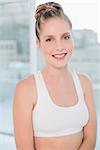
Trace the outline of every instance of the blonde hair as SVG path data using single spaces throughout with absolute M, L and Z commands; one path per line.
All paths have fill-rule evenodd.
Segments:
M 41 27 L 41 24 L 45 22 L 47 20 L 54 17 L 59 17 L 65 19 L 69 24 L 69 26 L 72 30 L 72 24 L 68 16 L 65 14 L 61 5 L 55 2 L 49 2 L 42 4 L 38 5 L 36 10 L 35 17 L 36 20 L 35 25 L 35 32 L 38 39 L 40 40 L 39 36 Z

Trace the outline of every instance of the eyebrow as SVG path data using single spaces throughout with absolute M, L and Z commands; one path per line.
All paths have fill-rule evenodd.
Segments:
M 62 37 L 67 34 L 68 35 L 70 35 L 70 32 L 66 32 L 62 34 L 61 37 Z M 54 35 L 44 35 L 44 37 L 54 37 Z

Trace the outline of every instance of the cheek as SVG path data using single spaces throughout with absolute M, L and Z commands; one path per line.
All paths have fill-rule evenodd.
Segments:
M 51 51 L 50 50 L 47 46 L 43 46 L 42 49 L 42 53 L 43 51 L 44 55 L 50 54 Z
M 40 44 L 41 52 L 44 54 L 42 55 L 47 55 L 51 53 L 49 52 L 51 52 L 49 47 L 47 46 L 43 40 L 42 39 Z
M 66 47 L 65 45 L 67 52 L 70 52 L 71 53 L 73 49 L 73 43 L 71 41 L 70 43 L 66 43 Z
M 51 54 L 53 50 L 51 47 L 45 44 L 43 44 L 41 48 L 42 48 L 43 52 L 46 54 Z

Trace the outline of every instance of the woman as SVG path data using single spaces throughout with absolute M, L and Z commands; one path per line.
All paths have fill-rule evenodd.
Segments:
M 16 89 L 14 100 L 14 127 L 16 144 L 17 150 L 79 150 L 94 150 L 95 145 L 96 141 L 96 115 L 94 102 L 93 97 L 93 93 L 90 79 L 86 75 L 78 73 L 73 70 L 69 70 L 68 63 L 72 54 L 73 46 L 74 46 L 72 36 L 72 24 L 70 20 L 63 10 L 60 4 L 53 2 L 49 2 L 40 5 L 37 7 L 35 16 L 36 20 L 36 34 L 37 38 L 36 42 L 38 48 L 40 48 L 45 58 L 46 63 L 45 67 L 39 70 L 32 75 L 25 79 L 24 79 L 17 84 Z

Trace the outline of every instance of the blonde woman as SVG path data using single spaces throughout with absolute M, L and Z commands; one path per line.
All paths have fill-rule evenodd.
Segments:
M 74 70 L 69 70 L 68 65 L 70 59 L 73 51 L 74 44 L 72 34 L 72 24 L 70 20 L 66 14 L 65 14 L 61 5 L 57 3 L 53 2 L 49 2 L 40 5 L 37 7 L 35 16 L 36 20 L 36 27 L 37 47 L 40 48 L 44 56 L 46 64 L 45 67 L 39 70 L 32 75 L 22 80 L 17 84 L 15 93 L 14 102 L 14 124 L 15 138 L 17 150 L 94 150 L 95 145 L 96 141 L 96 115 L 95 106 L 93 98 L 93 92 L 90 79 L 86 75 L 78 73 Z

